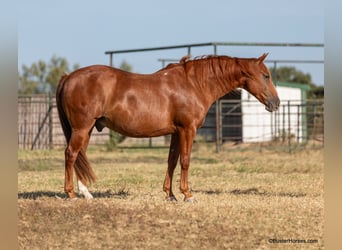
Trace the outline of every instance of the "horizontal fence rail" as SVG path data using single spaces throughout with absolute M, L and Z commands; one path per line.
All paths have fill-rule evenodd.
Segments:
M 238 100 L 220 100 L 211 107 L 208 113 L 203 127 L 198 130 L 196 141 L 212 142 L 216 142 L 219 147 L 226 143 L 278 143 L 279 145 L 286 146 L 289 150 L 298 145 L 302 145 L 319 147 L 323 147 L 324 141 L 323 131 L 324 127 L 324 106 L 323 100 L 291 101 L 282 100 L 281 105 L 277 112 L 270 113 L 265 110 L 263 105 L 256 101 Z M 34 95 L 30 96 L 18 96 L 18 145 L 19 149 L 51 149 L 65 146 L 66 144 L 62 129 L 59 121 L 55 98 L 47 95 Z M 170 140 L 169 136 L 150 139 L 143 139 L 127 138 L 120 145 L 127 147 L 132 146 L 144 146 L 148 147 L 157 146 L 167 146 Z M 91 145 L 104 145 L 108 143 L 110 139 L 110 130 L 106 128 L 102 132 L 98 132 L 94 128 L 90 142 Z
M 195 43 L 178 45 L 164 46 L 150 47 L 120 50 L 113 50 L 105 51 L 105 55 L 109 55 L 109 66 L 113 66 L 114 57 L 112 57 L 116 54 L 121 54 L 154 51 L 170 50 L 179 49 L 186 49 L 188 55 L 191 55 L 191 49 L 198 47 L 208 47 L 208 46 L 213 48 L 213 54 L 217 56 L 217 51 L 218 47 L 227 46 L 233 46 L 256 47 L 310 47 L 323 48 L 325 44 L 319 43 L 278 43 L 266 42 L 262 43 L 252 42 L 208 42 L 204 43 Z

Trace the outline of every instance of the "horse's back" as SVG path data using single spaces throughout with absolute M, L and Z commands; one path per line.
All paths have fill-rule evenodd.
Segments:
M 63 89 L 63 98 L 66 100 L 74 100 L 75 103 L 80 102 L 92 102 L 101 100 L 105 99 L 108 94 L 112 93 L 115 86 L 117 82 L 117 78 L 121 75 L 124 76 L 130 73 L 124 71 L 107 66 L 103 65 L 94 65 L 81 68 L 69 74 L 65 80 L 65 83 Z
M 94 65 L 78 69 L 71 73 L 64 78 L 63 84 L 60 95 L 62 96 L 63 105 L 70 120 L 77 120 L 71 117 L 85 117 L 79 120 L 84 120 L 89 117 L 89 119 L 93 120 L 101 116 L 103 112 L 103 108 L 108 98 L 111 98 L 109 94 L 113 92 L 114 83 L 115 81 L 116 69 L 102 65 Z

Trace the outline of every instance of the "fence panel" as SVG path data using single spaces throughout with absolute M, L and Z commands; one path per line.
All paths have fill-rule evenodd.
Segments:
M 45 95 L 38 95 L 36 96 L 25 96 L 19 97 L 18 106 L 18 143 L 20 149 L 44 149 L 49 148 L 49 125 L 46 121 L 49 113 L 49 98 Z
M 30 96 L 18 96 L 18 145 L 19 149 L 50 149 L 58 147 L 64 147 L 66 144 L 65 139 L 59 120 L 55 99 L 53 96 L 43 95 L 34 95 Z M 109 141 L 109 129 L 105 128 L 101 133 L 94 129 L 90 141 L 91 144 L 103 144 Z
M 238 142 L 281 142 L 289 147 L 300 144 L 305 145 L 314 145 L 322 147 L 324 142 L 324 106 L 323 100 L 293 101 L 283 101 L 277 112 L 269 113 L 264 108 L 259 102 L 255 101 L 225 100 L 219 101 L 219 133 L 218 144 L 221 145 L 225 142 L 231 141 Z M 235 122 L 241 118 L 241 123 Z

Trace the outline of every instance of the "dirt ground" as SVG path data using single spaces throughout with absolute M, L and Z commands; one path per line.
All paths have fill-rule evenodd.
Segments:
M 323 249 L 323 210 L 324 206 L 323 193 L 323 150 L 300 150 L 290 153 L 265 150 L 255 150 L 251 147 L 225 147 L 218 155 L 212 145 L 195 145 L 192 155 L 189 178 L 192 193 L 196 199 L 196 203 L 184 203 L 182 195 L 178 190 L 180 173 L 179 167 L 175 170 L 174 187 L 178 202 L 165 202 L 162 187 L 166 167 L 168 148 L 150 149 L 117 149 L 111 152 L 99 147 L 89 149 L 88 156 L 97 176 L 97 181 L 88 189 L 94 196 L 93 200 L 78 199 L 68 200 L 63 191 L 64 173 L 63 150 L 41 151 L 19 151 L 18 200 L 19 233 L 18 238 L 20 249 L 212 249 Z

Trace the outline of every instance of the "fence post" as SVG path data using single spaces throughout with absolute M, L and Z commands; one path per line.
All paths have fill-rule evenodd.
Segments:
M 220 121 L 220 110 L 219 105 L 220 101 L 217 101 L 215 102 L 216 106 L 216 153 L 219 153 L 220 149 L 220 128 L 221 130 Z
M 290 114 L 291 116 L 290 107 L 290 102 L 288 99 L 288 105 L 287 103 L 288 109 L 288 134 L 287 138 L 288 136 L 288 141 L 289 153 L 291 153 L 291 121 Z
M 301 138 L 302 138 L 303 141 L 303 133 L 300 137 L 300 127 L 301 123 L 300 120 L 301 116 L 300 105 L 299 103 L 297 106 L 297 143 L 299 143 Z M 303 124 L 302 125 L 303 127 Z
M 283 107 L 282 118 L 282 132 L 281 137 L 282 135 L 282 141 L 284 144 L 285 140 L 285 130 L 286 132 L 285 127 L 285 123 L 286 125 L 285 121 L 286 107 L 285 105 L 281 106 Z
M 49 123 L 49 149 L 52 149 L 53 147 L 53 115 L 52 117 L 53 109 L 53 99 L 51 91 L 49 93 Z

